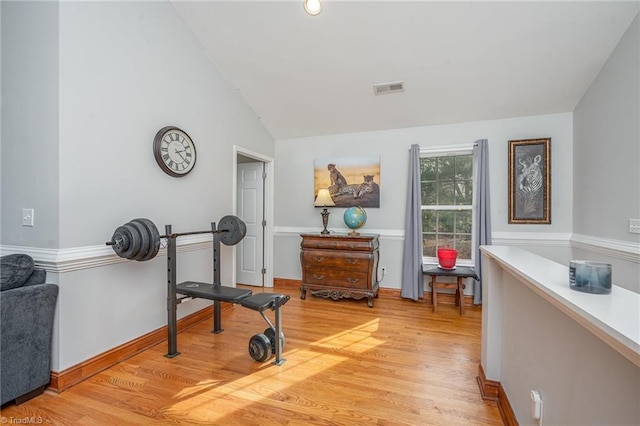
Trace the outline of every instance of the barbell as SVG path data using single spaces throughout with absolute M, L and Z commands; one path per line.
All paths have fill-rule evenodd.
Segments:
M 239 243 L 246 234 L 246 225 L 239 217 L 228 214 L 219 220 L 218 227 L 212 226 L 212 230 L 180 233 L 173 233 L 169 235 L 161 235 L 153 222 L 145 218 L 137 218 L 117 228 L 109 241 L 104 244 L 111 246 L 115 253 L 120 257 L 132 260 L 145 261 L 152 259 L 157 255 L 163 238 L 176 238 L 180 236 L 211 233 L 218 237 L 223 244 L 230 246 Z

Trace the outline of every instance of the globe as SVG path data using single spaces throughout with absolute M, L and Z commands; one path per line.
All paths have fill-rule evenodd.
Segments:
M 347 209 L 344 214 L 344 221 L 347 226 L 352 230 L 352 234 L 357 235 L 356 230 L 360 228 L 365 225 L 367 218 L 366 212 L 362 207 L 358 206 L 354 206 Z

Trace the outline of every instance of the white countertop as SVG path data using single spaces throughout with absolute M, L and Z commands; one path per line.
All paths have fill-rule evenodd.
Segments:
M 517 247 L 505 246 L 481 246 L 482 253 L 492 259 L 542 297 L 565 313 L 634 363 L 640 367 L 640 294 L 613 284 L 611 294 L 591 294 L 572 290 L 569 285 L 569 267 L 552 261 Z

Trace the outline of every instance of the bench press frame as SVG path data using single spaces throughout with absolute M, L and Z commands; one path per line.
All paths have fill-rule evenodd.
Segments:
M 291 297 L 278 294 L 272 294 L 264 300 L 264 296 L 253 295 L 251 290 L 240 289 L 222 286 L 220 280 L 220 236 L 222 231 L 216 230 L 216 224 L 212 221 L 211 230 L 183 233 L 172 233 L 172 225 L 165 225 L 165 235 L 160 238 L 167 238 L 167 303 L 168 325 L 168 351 L 165 357 L 170 358 L 177 357 L 180 353 L 177 349 L 177 305 L 193 298 L 201 298 L 213 301 L 213 333 L 219 334 L 223 331 L 221 317 L 221 302 L 239 303 L 244 307 L 258 311 L 269 326 L 275 333 L 275 365 L 282 365 L 286 360 L 282 358 L 284 336 L 282 328 L 281 308 Z M 213 233 L 213 284 L 190 281 L 177 284 L 177 238 L 181 236 Z M 263 311 L 268 308 L 275 311 L 275 326 L 269 321 Z M 262 303 L 258 304 L 254 303 L 259 298 Z M 177 297 L 178 293 L 185 297 Z

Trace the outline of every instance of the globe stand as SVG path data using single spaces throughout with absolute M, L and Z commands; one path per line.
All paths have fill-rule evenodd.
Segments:
M 360 233 L 356 231 L 361 228 L 365 225 L 367 219 L 366 212 L 361 206 L 355 206 L 347 209 L 344 214 L 344 219 L 346 226 L 352 230 L 347 236 L 355 237 L 360 235 Z
M 330 233 L 327 229 L 328 221 L 328 217 L 330 213 L 327 209 L 328 208 L 324 208 L 322 212 L 321 211 L 323 227 L 324 227 L 323 231 L 321 231 L 321 234 L 325 235 Z

